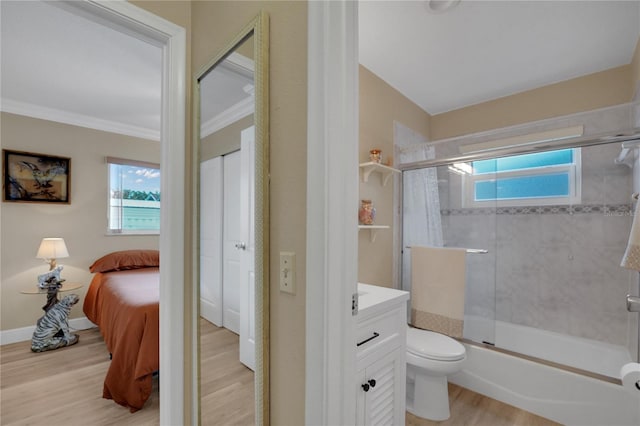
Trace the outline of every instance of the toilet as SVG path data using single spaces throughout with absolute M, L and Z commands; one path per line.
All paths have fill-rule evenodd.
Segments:
M 436 421 L 440 421 L 448 419 L 450 415 L 448 393 L 447 376 L 462 370 L 466 357 L 465 347 L 461 343 L 446 335 L 426 330 L 419 329 L 408 326 L 407 333 L 407 351 L 406 355 L 407 365 L 407 411 L 418 417 Z

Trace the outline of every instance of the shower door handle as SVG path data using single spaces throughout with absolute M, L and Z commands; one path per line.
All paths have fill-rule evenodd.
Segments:
M 628 294 L 626 299 L 626 303 L 627 309 L 630 312 L 640 312 L 640 297 L 632 296 Z

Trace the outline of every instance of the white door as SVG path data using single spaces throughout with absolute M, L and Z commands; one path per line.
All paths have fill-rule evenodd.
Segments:
M 241 176 L 240 201 L 242 217 L 240 226 L 242 239 L 244 246 L 244 250 L 239 250 L 242 254 L 241 262 L 240 299 L 240 339 L 239 343 L 240 361 L 248 367 L 255 371 L 255 237 L 254 233 L 255 209 L 255 127 L 251 126 L 241 132 L 241 168 L 243 172 Z
M 223 289 L 222 293 L 223 303 L 223 326 L 228 329 L 238 334 L 240 333 L 240 287 L 244 273 L 242 269 L 243 255 L 242 245 L 246 241 L 243 236 L 243 224 L 241 200 L 241 182 L 242 176 L 241 153 L 237 151 L 224 156 L 223 235 L 222 269 L 223 281 Z
M 201 163 L 200 188 L 201 186 L 200 225 L 200 307 L 202 317 L 219 327 L 223 326 L 222 291 L 222 244 L 223 222 L 223 157 L 217 157 Z

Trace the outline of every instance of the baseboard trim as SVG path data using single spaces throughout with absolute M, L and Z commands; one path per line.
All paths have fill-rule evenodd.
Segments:
M 0 331 L 0 345 L 4 345 L 19 342 L 31 340 L 33 333 L 35 329 L 35 325 L 31 326 Z M 83 330 L 95 327 L 97 326 L 85 317 L 70 319 L 69 321 L 69 325 L 72 330 Z
M 222 327 L 222 312 L 221 308 L 217 307 L 213 302 L 200 298 L 200 312 L 201 316 L 218 327 Z

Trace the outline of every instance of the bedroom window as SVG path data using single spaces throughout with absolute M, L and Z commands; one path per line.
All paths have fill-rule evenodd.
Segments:
M 108 157 L 109 200 L 108 207 L 108 234 L 159 234 L 160 228 L 160 202 L 161 198 L 160 185 L 160 168 L 159 164 Z
M 500 206 L 529 206 L 571 204 L 576 204 L 580 202 L 581 187 L 581 169 L 580 165 L 581 153 L 579 148 L 518 155 L 494 159 L 476 161 L 465 164 L 469 170 L 463 176 L 464 192 L 464 203 L 466 207 Z

